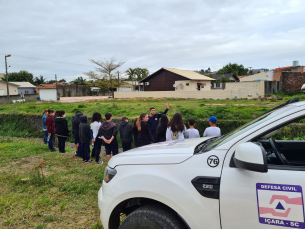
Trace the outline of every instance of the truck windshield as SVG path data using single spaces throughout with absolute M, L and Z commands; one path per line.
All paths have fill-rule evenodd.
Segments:
M 231 140 L 247 131 L 276 116 L 279 114 L 280 114 L 292 109 L 292 107 L 291 106 L 287 106 L 280 109 L 275 110 L 271 110 L 271 111 L 260 116 L 254 119 L 242 126 L 232 131 L 225 135 L 221 138 L 213 142 L 206 147 L 204 151 L 209 151 Z

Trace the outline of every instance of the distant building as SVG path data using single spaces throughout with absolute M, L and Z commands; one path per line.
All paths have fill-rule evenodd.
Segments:
M 35 86 L 32 84 L 28 82 L 10 82 L 17 85 L 18 85 L 18 94 L 36 94 L 36 86 Z
M 138 83 L 143 83 L 144 87 L 144 91 L 188 91 L 207 90 L 211 90 L 211 81 L 215 80 L 211 78 L 200 74 L 190 70 L 181 70 L 173 68 L 162 68 L 157 71 Z
M 18 95 L 18 85 L 14 83 L 9 82 L 9 95 Z M 7 94 L 7 82 L 0 80 L 0 96 L 6 96 Z
M 285 72 L 298 72 L 302 73 L 305 72 L 305 68 L 304 66 L 300 66 L 298 61 L 293 61 L 293 66 L 283 67 L 275 68 L 273 71 L 273 81 L 280 81 L 281 79 L 282 73 Z
M 224 77 L 229 80 L 231 81 L 229 82 L 238 82 L 240 81 L 238 77 L 234 74 L 232 73 L 228 73 L 226 74 L 215 74 L 213 75 L 213 79 L 214 79 L 218 81 L 222 79 L 222 77 Z M 222 89 L 223 87 L 223 83 L 219 82 L 215 82 L 217 83 L 213 83 L 212 89 Z
M 244 77 L 239 76 L 240 80 L 240 82 L 258 81 L 272 81 L 273 79 L 273 71 L 268 71 L 264 72 L 265 71 L 255 74 L 247 76 L 242 76 Z
M 130 86 L 128 87 L 122 88 L 124 87 L 117 88 L 116 91 L 120 92 L 124 92 L 139 91 L 143 91 L 144 89 L 143 83 L 140 83 L 136 81 L 126 81 L 124 82 L 130 84 Z

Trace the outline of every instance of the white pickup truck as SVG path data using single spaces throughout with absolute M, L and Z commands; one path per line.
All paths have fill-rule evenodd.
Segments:
M 159 143 L 131 150 L 113 157 L 105 169 L 104 182 L 98 194 L 98 203 L 101 213 L 101 220 L 105 229 L 184 229 L 188 228 L 197 229 L 238 229 L 269 229 L 282 227 L 299 228 L 305 228 L 304 213 L 303 188 L 305 188 L 305 141 L 295 140 L 274 140 L 271 136 L 278 134 L 284 127 L 293 123 L 297 126 L 303 125 L 301 120 L 305 118 L 305 102 L 301 102 L 297 97 L 267 112 L 224 136 L 211 138 L 201 138 Z

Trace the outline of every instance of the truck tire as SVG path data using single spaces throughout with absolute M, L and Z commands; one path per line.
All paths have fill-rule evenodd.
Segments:
M 176 213 L 170 209 L 156 204 L 151 205 L 147 205 L 140 207 L 127 216 L 118 229 L 188 229 L 184 223 Z

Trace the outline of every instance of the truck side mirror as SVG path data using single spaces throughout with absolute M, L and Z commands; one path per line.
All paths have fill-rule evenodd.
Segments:
M 246 143 L 242 143 L 237 146 L 234 156 L 234 162 L 237 167 L 243 169 L 252 171 L 265 173 L 268 172 L 267 158 L 265 149 L 261 146 L 253 143 L 252 142 L 248 142 Z

